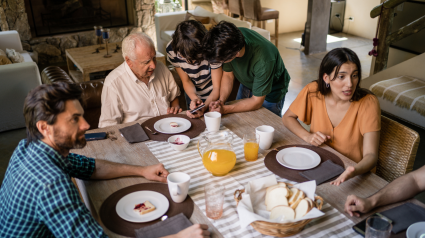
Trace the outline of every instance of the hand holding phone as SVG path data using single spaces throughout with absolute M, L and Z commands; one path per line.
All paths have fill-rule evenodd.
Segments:
M 204 107 L 205 107 L 205 104 L 203 104 L 194 109 L 189 112 L 192 114 L 193 114 L 197 111 L 198 111 Z

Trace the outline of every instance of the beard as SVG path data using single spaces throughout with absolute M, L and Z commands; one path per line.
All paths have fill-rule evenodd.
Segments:
M 80 149 L 85 147 L 87 142 L 84 136 L 80 139 L 81 136 L 85 134 L 85 131 L 81 132 L 82 133 L 77 133 L 75 141 L 72 137 L 72 134 L 68 134 L 60 129 L 56 129 L 54 133 L 54 143 L 62 150 Z

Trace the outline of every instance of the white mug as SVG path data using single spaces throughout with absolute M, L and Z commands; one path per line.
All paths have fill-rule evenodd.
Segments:
M 208 132 L 210 132 L 219 131 L 220 127 L 221 119 L 221 113 L 217 112 L 209 112 L 204 114 L 204 118 L 205 122 Z
M 259 140 L 259 147 L 264 150 L 266 150 L 270 148 L 273 142 L 274 128 L 270 126 L 264 125 L 263 125 L 256 128 L 256 134 L 259 135 L 260 139 Z
M 187 174 L 182 172 L 173 172 L 175 173 L 170 173 L 167 177 L 169 191 L 172 199 L 174 202 L 179 203 L 183 202 L 186 199 L 189 187 L 191 177 Z

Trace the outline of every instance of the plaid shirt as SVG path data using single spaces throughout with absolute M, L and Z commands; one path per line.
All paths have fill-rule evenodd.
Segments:
M 3 183 L 0 190 L 0 237 L 106 237 L 103 230 L 91 215 L 89 211 L 80 199 L 78 191 L 69 177 L 74 177 L 82 179 L 89 179 L 95 170 L 95 159 L 71 153 L 65 158 L 52 148 L 41 141 L 33 142 L 26 146 L 26 140 L 22 140 L 14 152 L 9 163 Z

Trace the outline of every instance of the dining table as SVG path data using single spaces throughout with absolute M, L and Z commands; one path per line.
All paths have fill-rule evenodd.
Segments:
M 159 163 L 158 159 L 151 151 L 147 144 L 151 141 L 129 144 L 120 134 L 118 130 L 136 123 L 140 124 L 146 120 L 141 120 L 136 122 L 121 124 L 87 131 L 87 133 L 104 132 L 109 132 L 114 131 L 117 136 L 117 140 L 112 140 L 108 139 L 96 141 L 89 141 L 85 147 L 81 149 L 73 149 L 71 152 L 94 158 L 120 163 L 143 166 L 153 165 Z M 348 180 L 337 186 L 326 183 L 317 186 L 316 190 L 316 194 L 322 197 L 326 203 L 328 203 L 355 224 L 359 222 L 374 213 L 394 207 L 408 201 L 380 207 L 358 217 L 352 217 L 344 212 L 344 205 L 348 195 L 353 194 L 362 197 L 367 197 L 372 195 L 389 183 L 373 173 L 368 172 Z M 222 125 L 239 137 L 242 138 L 247 131 L 255 131 L 255 128 L 262 125 L 268 125 L 275 128 L 272 147 L 268 150 L 258 150 L 263 159 L 267 153 L 276 148 L 281 146 L 298 144 L 309 145 L 283 125 L 281 118 L 263 107 L 253 111 L 223 115 L 221 121 Z M 105 233 L 110 237 L 124 237 L 113 232 L 103 225 L 99 215 L 100 209 L 102 204 L 110 195 L 119 190 L 133 185 L 153 182 L 141 177 L 124 177 L 120 178 L 105 180 L 93 180 L 79 181 L 78 186 L 83 197 L 84 202 L 94 217 L 104 229 Z M 224 237 L 220 232 L 206 216 L 202 209 L 195 204 L 193 213 L 189 220 L 193 223 L 207 224 L 212 233 L 212 237 Z M 319 146 L 331 152 L 340 158 L 344 164 L 345 168 L 348 166 L 354 166 L 356 163 L 332 148 L 326 145 Z M 415 199 L 407 200 L 425 208 L 425 205 Z M 265 166 L 263 162 L 261 166 Z

